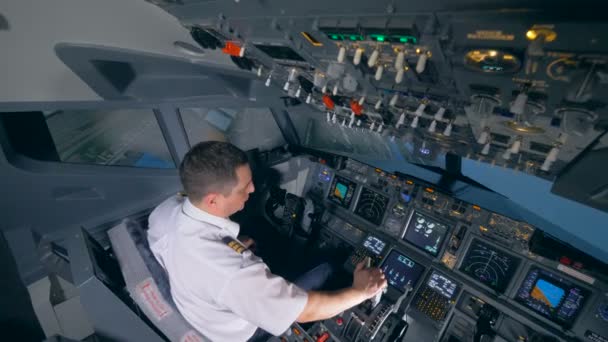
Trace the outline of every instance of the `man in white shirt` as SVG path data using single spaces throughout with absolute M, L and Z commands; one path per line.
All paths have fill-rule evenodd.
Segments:
M 151 248 L 155 256 L 168 273 L 173 300 L 180 312 L 191 325 L 213 341 L 246 341 L 252 337 L 258 327 L 274 335 L 280 335 L 294 322 L 309 322 L 329 318 L 374 296 L 386 287 L 386 280 L 378 268 L 365 268 L 363 264 L 358 265 L 354 273 L 353 286 L 334 292 L 306 291 L 278 276 L 272 274 L 264 262 L 250 251 L 247 245 L 238 241 L 239 225 L 229 219 L 231 215 L 241 210 L 254 188 L 251 171 L 245 153 L 232 144 L 221 142 L 204 142 L 196 145 L 185 156 L 180 166 L 180 179 L 188 197 L 174 196 L 161 203 L 150 215 L 148 237 Z

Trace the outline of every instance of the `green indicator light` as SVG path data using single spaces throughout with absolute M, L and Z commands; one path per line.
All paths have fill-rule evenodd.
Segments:
M 338 40 L 339 38 L 339 36 L 335 34 L 333 34 L 329 37 L 333 40 Z
M 385 40 L 385 36 L 379 35 L 377 37 L 376 35 L 376 40 L 382 42 Z
M 409 36 L 394 36 L 399 39 L 400 42 L 405 43 L 410 43 L 415 44 L 417 43 L 417 39 L 415 37 Z

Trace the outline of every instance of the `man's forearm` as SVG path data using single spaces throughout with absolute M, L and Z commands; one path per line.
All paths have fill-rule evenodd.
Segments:
M 348 288 L 331 292 L 326 292 L 308 291 L 308 301 L 303 311 L 298 318 L 297 321 L 301 323 L 327 319 L 335 316 L 341 312 L 350 308 L 360 303 L 366 299 L 365 294 L 352 288 Z

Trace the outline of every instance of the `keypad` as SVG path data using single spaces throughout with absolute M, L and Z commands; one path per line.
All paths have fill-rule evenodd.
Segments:
M 436 321 L 442 321 L 446 316 L 450 308 L 450 301 L 445 297 L 439 293 L 427 286 L 420 290 L 415 299 L 414 305 L 418 311 L 426 315 L 432 319 Z

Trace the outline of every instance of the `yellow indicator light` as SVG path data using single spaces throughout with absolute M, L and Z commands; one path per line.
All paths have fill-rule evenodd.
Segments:
M 481 209 L 479 206 L 475 205 L 472 206 L 474 210 L 480 211 Z
M 317 47 L 322 46 L 324 45 L 313 37 L 313 36 L 306 32 L 300 32 L 303 37 L 312 45 Z
M 483 232 L 487 232 L 488 230 L 488 228 L 481 226 L 480 227 L 480 231 Z
M 531 41 L 538 39 L 542 39 L 546 43 L 554 41 L 557 37 L 557 34 L 552 28 L 539 26 L 535 26 L 526 32 L 526 38 Z
M 495 50 L 491 50 L 488 52 L 489 56 L 493 57 L 497 56 L 497 51 Z
M 382 170 L 378 168 L 377 169 L 376 167 L 375 172 L 380 173 L 382 172 Z
M 410 180 L 406 180 L 406 184 L 410 185 L 414 184 L 414 182 Z
M 429 187 L 425 188 L 425 192 L 426 191 L 430 193 L 434 193 L 434 190 L 431 188 L 427 188 Z

